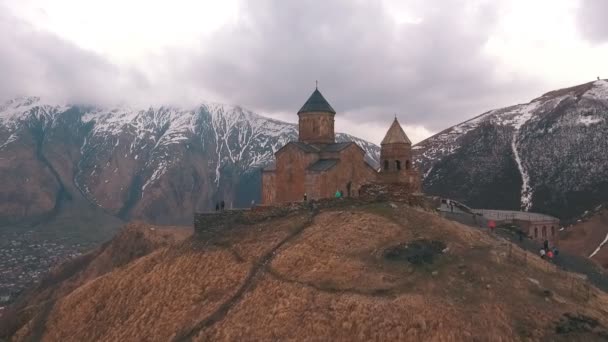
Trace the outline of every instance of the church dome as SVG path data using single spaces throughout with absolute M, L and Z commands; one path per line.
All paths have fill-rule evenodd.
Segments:
M 324 112 L 329 113 L 336 114 L 335 110 L 331 106 L 324 97 L 318 89 L 314 91 L 306 102 L 298 112 L 298 114 L 310 112 Z

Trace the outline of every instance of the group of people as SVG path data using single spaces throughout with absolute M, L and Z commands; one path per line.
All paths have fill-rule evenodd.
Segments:
M 220 202 L 216 202 L 215 210 L 216 212 L 219 211 L 224 211 L 225 207 L 225 203 L 223 200 Z
M 540 250 L 540 254 L 541 258 L 546 259 L 550 261 L 559 254 L 559 251 L 556 246 L 550 247 L 549 245 L 549 241 L 545 240 L 543 244 L 543 246 Z

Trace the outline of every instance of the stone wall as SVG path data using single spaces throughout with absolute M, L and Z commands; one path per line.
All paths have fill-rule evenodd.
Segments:
M 416 170 L 409 169 L 411 170 L 403 170 L 399 172 L 386 172 L 382 171 L 377 175 L 378 182 L 388 184 L 393 184 L 400 183 L 407 184 L 413 192 L 419 192 L 422 190 L 421 185 L 421 178 L 420 173 Z
M 227 210 L 218 212 L 198 213 L 194 213 L 194 224 L 195 232 L 200 233 L 217 231 L 235 225 L 246 225 L 258 223 L 272 218 L 281 217 L 294 213 L 309 211 L 313 209 L 312 203 L 308 202 L 294 202 L 270 206 L 263 205 L 254 207 L 250 209 L 243 209 Z
M 341 198 L 342 199 L 326 198 L 320 200 L 292 202 L 273 205 L 266 205 L 256 206 L 250 209 L 228 210 L 219 212 L 195 213 L 194 218 L 194 224 L 195 232 L 201 234 L 215 232 L 234 225 L 248 225 L 279 217 L 306 212 L 313 212 L 324 209 L 330 209 L 351 208 L 365 204 L 391 201 L 405 203 L 411 206 L 416 206 L 432 212 L 437 207 L 436 198 L 425 196 L 419 193 L 412 193 L 406 184 L 368 184 L 362 187 L 361 197 Z
M 318 153 L 308 153 L 300 149 L 292 144 L 285 147 L 280 152 L 276 154 L 276 158 L 275 193 L 275 202 L 264 201 L 263 204 L 293 202 L 302 200 L 304 194 L 307 190 L 305 186 L 306 169 L 318 159 Z
M 526 220 L 514 219 L 513 223 L 518 225 L 527 235 L 530 239 L 535 240 L 541 242 L 545 240 L 549 240 L 552 244 L 557 241 L 558 237 L 559 221 L 538 221 L 534 222 Z
M 261 181 L 262 192 L 261 203 L 264 204 L 272 203 L 276 202 L 276 170 L 262 170 L 262 183 Z
M 381 183 L 372 183 L 364 185 L 361 189 L 361 198 L 366 200 L 371 198 L 375 199 L 392 200 L 407 200 L 413 192 L 409 185 L 410 184 L 398 183 L 393 184 Z
M 335 142 L 334 121 L 334 114 L 322 112 L 308 112 L 299 114 L 299 141 L 314 144 L 329 144 Z
M 353 144 L 340 152 L 339 157 L 340 160 L 336 166 L 324 172 L 312 172 L 308 171 L 306 177 L 307 193 L 310 199 L 330 198 L 334 197 L 337 190 L 342 191 L 345 197 L 358 197 L 359 189 L 365 184 L 372 182 L 376 180 L 377 172 L 365 163 L 365 154 L 360 148 Z M 350 196 L 349 196 L 348 185 L 350 182 Z
M 398 172 L 413 169 L 411 154 L 411 145 L 403 143 L 396 143 L 394 144 L 385 144 L 381 146 L 381 153 L 380 160 L 381 166 L 383 171 L 394 172 Z M 397 161 L 399 161 L 400 169 L 397 168 Z M 385 166 L 385 162 L 388 162 L 388 170 Z

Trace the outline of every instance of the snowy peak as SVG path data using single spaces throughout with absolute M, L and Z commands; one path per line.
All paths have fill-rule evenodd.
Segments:
M 428 192 L 449 195 L 475 206 L 485 206 L 492 205 L 497 208 L 543 211 L 564 217 L 580 214 L 587 207 L 593 207 L 608 197 L 596 193 L 598 188 L 608 187 L 604 180 L 607 175 L 608 159 L 602 149 L 608 148 L 608 80 L 599 80 L 577 86 L 549 92 L 527 103 L 489 111 L 472 119 L 447 129 L 415 146 L 417 161 L 424 171 L 424 185 Z M 453 176 L 454 172 L 463 172 L 458 176 Z
M 31 186 L 31 194 L 24 197 L 21 213 L 26 216 L 30 206 L 40 206 L 39 213 L 62 207 L 60 201 L 76 196 L 103 208 L 108 212 L 123 218 L 139 218 L 161 223 L 179 223 L 179 219 L 189 221 L 194 210 L 207 210 L 219 197 L 234 207 L 248 205 L 253 201 L 260 201 L 260 169 L 273 161 L 275 152 L 289 141 L 297 139 L 297 125 L 266 118 L 241 107 L 206 102 L 191 108 L 181 108 L 173 106 L 143 107 L 117 106 L 108 108 L 78 105 L 52 105 L 34 96 L 8 101 L 0 107 L 0 158 L 21 158 L 19 162 L 0 168 L 0 175 L 5 174 L 4 182 L 11 182 L 10 177 L 16 177 L 10 193 L 5 191 L 5 198 L 19 196 L 18 187 Z M 368 153 L 371 160 L 377 160 L 378 146 L 344 134 L 337 134 L 339 141 L 356 141 Z M 30 172 L 32 177 L 17 177 Z M 3 214 L 0 202 L 0 219 Z M 27 172 L 16 168 L 27 168 Z M 5 203 L 8 212 L 10 204 Z

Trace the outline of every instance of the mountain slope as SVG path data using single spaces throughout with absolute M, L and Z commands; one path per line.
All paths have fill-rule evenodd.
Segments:
M 424 173 L 424 189 L 429 193 L 447 196 L 464 202 L 474 207 L 529 210 L 548 213 L 564 219 L 570 219 L 608 200 L 608 137 L 608 81 L 602 80 L 547 93 L 527 103 L 490 111 L 473 119 L 447 129 L 415 146 L 416 161 Z
M 560 244 L 560 248 L 573 254 L 577 254 L 591 259 L 608 269 L 608 210 L 603 206 L 598 206 L 591 211 L 587 212 L 572 225 L 566 227 L 560 234 L 559 238 Z
M 146 246 L 145 253 L 116 262 L 106 256 L 106 263 L 117 267 L 72 288 L 63 286 L 77 281 L 104 263 L 95 258 L 81 261 L 80 269 L 50 289 L 58 289 L 51 301 L 25 300 L 11 314 L 20 316 L 20 322 L 3 331 L 15 340 L 77 341 L 260 340 L 473 340 L 506 340 L 599 341 L 608 335 L 607 295 L 532 255 L 527 256 L 525 265 L 519 263 L 525 253 L 517 247 L 509 250 L 498 240 L 478 230 L 442 219 L 438 215 L 402 205 L 379 203 L 371 205 L 349 203 L 348 209 L 323 211 L 319 213 L 299 212 L 251 226 L 233 226 L 205 239 L 195 236 L 186 240 L 154 245 L 145 242 L 152 234 L 140 237 L 140 245 Z M 124 255 L 124 249 L 106 247 L 110 251 Z M 133 232 L 116 237 L 132 239 Z M 412 252 L 403 246 L 422 246 Z M 121 246 L 120 240 L 108 245 Z
M 192 109 L 165 107 L 143 109 L 126 107 L 110 108 L 48 104 L 34 97 L 11 100 L 0 106 L 0 180 L 0 223 L 45 221 L 57 215 L 67 203 L 84 201 L 103 208 L 108 214 L 124 219 L 142 219 L 152 222 L 166 224 L 190 223 L 193 210 L 209 210 L 217 200 L 225 200 L 229 207 L 248 206 L 252 200 L 260 201 L 260 168 L 271 162 L 274 152 L 289 141 L 298 138 L 296 125 L 265 118 L 243 108 L 216 104 L 204 104 Z M 379 149 L 374 145 L 345 134 L 338 134 L 338 141 L 354 140 L 364 148 L 373 160 Z

